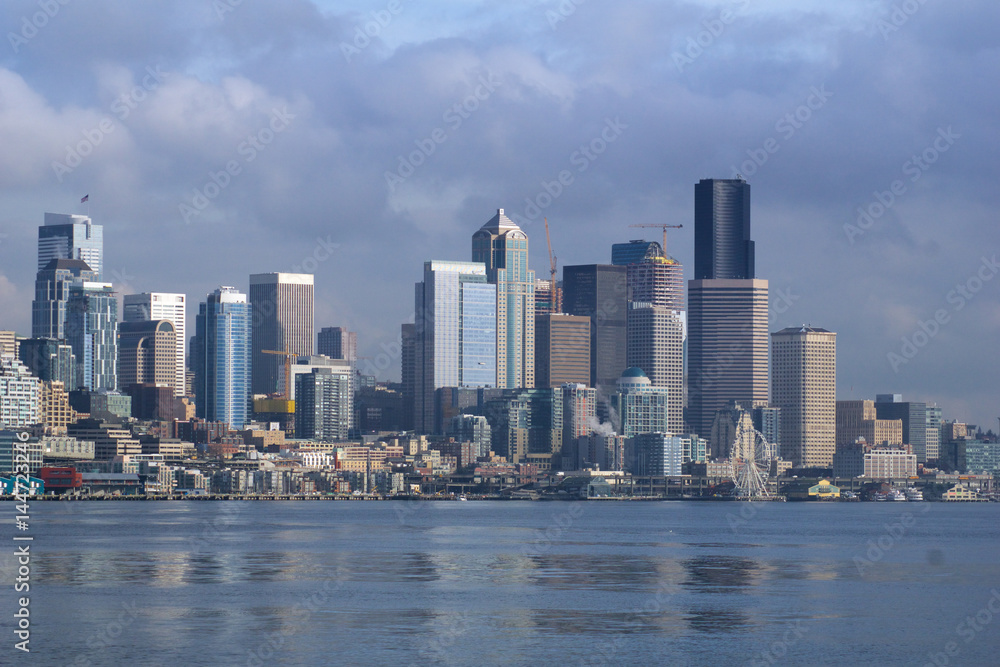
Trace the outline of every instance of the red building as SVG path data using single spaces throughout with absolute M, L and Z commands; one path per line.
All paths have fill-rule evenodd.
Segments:
M 72 489 L 80 488 L 82 485 L 82 475 L 74 467 L 42 467 L 39 473 L 39 477 L 43 480 L 46 491 L 60 493 Z

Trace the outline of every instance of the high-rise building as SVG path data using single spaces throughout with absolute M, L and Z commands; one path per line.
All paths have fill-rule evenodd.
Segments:
M 414 426 L 416 383 L 416 346 L 417 342 L 415 324 L 411 323 L 402 323 L 400 334 L 400 345 L 402 400 L 402 413 L 400 426 L 402 430 L 412 430 Z
M 612 245 L 612 259 L 611 264 L 619 266 L 626 266 L 642 262 L 651 259 L 665 256 L 664 250 L 659 242 L 654 241 L 636 240 L 632 240 L 626 243 L 617 243 Z
M 71 347 L 76 358 L 77 378 L 76 384 L 79 389 L 116 391 L 118 387 L 117 376 L 118 352 L 118 302 L 111 284 L 98 282 L 76 282 L 69 286 L 69 294 L 66 305 L 65 338 Z
M 567 383 L 562 385 L 563 409 L 563 420 L 562 469 L 567 470 L 578 469 L 579 457 L 574 450 L 579 439 L 589 435 L 599 426 L 605 434 L 613 434 L 613 429 L 609 424 L 599 425 L 596 417 L 597 397 L 596 389 L 588 387 L 584 384 Z
M 454 438 L 459 442 L 472 442 L 475 446 L 476 456 L 484 457 L 489 455 L 491 444 L 491 428 L 487 419 L 483 416 L 467 414 L 460 414 L 452 417 L 449 424 L 448 435 Z
M 612 264 L 627 267 L 628 301 L 650 303 L 655 306 L 664 307 L 679 312 L 684 310 L 684 291 L 683 266 L 675 259 L 664 254 L 658 242 L 632 241 L 628 243 L 612 245 Z
M 875 402 L 876 415 L 880 419 L 900 419 L 902 423 L 902 431 L 903 443 L 910 445 L 919 463 L 925 463 L 928 458 L 926 448 L 927 422 L 926 413 L 926 404 L 922 402 L 903 402 L 901 394 L 877 394 Z
M 788 328 L 772 333 L 772 405 L 782 408 L 782 431 L 781 456 L 795 465 L 803 467 L 832 467 L 836 443 L 836 334 L 821 328 L 804 326 Z
M 683 324 L 677 311 L 667 307 L 633 301 L 629 303 L 628 317 L 627 362 L 629 366 L 641 368 L 654 386 L 667 388 L 668 392 L 668 417 L 667 430 L 672 433 L 680 433 L 684 431 L 683 402 Z
M 765 439 L 768 443 L 776 446 L 780 445 L 781 439 L 781 409 L 776 407 L 769 407 L 759 406 L 751 409 L 751 413 L 753 426 Z
M 334 372 L 333 368 L 316 367 L 309 373 L 295 375 L 295 420 L 297 437 L 328 441 L 337 441 L 346 440 L 349 436 L 353 415 L 353 401 L 350 373 Z
M 941 438 L 942 409 L 935 405 L 927 405 L 925 409 L 926 421 L 927 427 L 925 439 L 925 453 L 927 461 L 935 461 L 939 458 Z
M 548 471 L 560 465 L 563 439 L 563 393 L 561 389 L 504 389 L 501 395 L 485 402 L 484 411 L 491 427 L 492 449 L 512 463 L 527 463 L 537 465 L 540 471 Z
M 552 280 L 542 279 L 536 279 L 534 292 L 535 296 L 535 313 L 537 322 L 537 316 L 546 313 L 562 313 L 561 285 L 557 280 L 554 285 Z
M 750 184 L 740 179 L 702 179 L 695 187 L 695 259 L 694 280 L 718 279 L 725 280 L 743 280 L 755 278 L 755 247 L 751 239 L 750 210 Z
M 617 430 L 620 435 L 629 438 L 645 433 L 660 432 L 667 432 L 668 410 L 668 389 L 664 387 L 655 387 L 642 370 L 635 366 L 624 370 L 617 383 L 617 391 L 612 398 L 612 407 L 618 419 Z
M 503 388 L 531 388 L 535 386 L 535 370 L 534 366 L 535 338 L 535 272 L 528 269 L 528 236 L 499 208 L 497 214 L 483 225 L 472 237 L 472 261 L 484 264 L 489 283 L 496 285 L 496 319 L 497 323 L 496 348 L 496 386 Z
M 591 321 L 589 317 L 552 313 L 536 314 L 535 335 L 535 365 L 536 387 L 559 387 L 566 383 L 588 384 L 590 380 L 590 327 Z
M 43 381 L 52 382 L 61 382 L 68 392 L 77 389 L 76 364 L 76 358 L 70 345 L 60 340 L 49 338 L 30 338 L 19 341 L 19 358 L 29 369 L 33 375 Z
M 151 384 L 170 387 L 173 392 L 177 378 L 176 333 L 170 320 L 149 320 L 147 321 L 126 321 L 119 324 L 118 332 L 119 372 L 119 384 L 124 389 L 137 384 Z
M 903 444 L 902 423 L 901 419 L 878 419 L 874 400 L 844 400 L 836 402 L 836 449 L 852 448 L 857 444 L 859 438 L 863 438 L 866 444 L 872 446 L 897 446 Z
M 317 335 L 317 354 L 326 356 L 335 359 L 346 360 L 352 362 L 357 361 L 357 334 L 342 327 L 323 327 Z
M 86 262 L 76 259 L 51 259 L 36 275 L 34 299 L 32 303 L 32 338 L 40 338 L 65 339 L 66 304 L 69 298 L 69 287 L 76 282 L 97 282 L 98 274 L 89 267 Z
M 21 428 L 41 423 L 41 381 L 32 375 L 26 365 L 13 356 L 0 356 L 0 429 Z
M 682 474 L 682 467 L 684 462 L 685 444 L 684 439 L 679 435 L 661 432 L 651 432 L 635 435 L 630 441 L 632 456 L 628 457 L 631 462 L 630 471 L 639 476 L 678 476 Z M 690 439 L 687 448 L 690 452 Z
M 18 356 L 18 342 L 16 334 L 14 331 L 0 331 L 0 356 Z
M 563 267 L 564 309 L 567 314 L 590 317 L 591 321 L 591 375 L 589 385 L 613 391 L 618 379 L 627 366 L 627 267 L 610 265 L 578 265 Z
M 703 437 L 709 435 L 716 413 L 736 401 L 751 405 L 767 404 L 768 397 L 768 282 L 764 280 L 691 280 L 689 284 L 688 298 L 687 389 L 688 409 L 687 420 L 693 430 Z
M 285 358 L 280 354 L 270 354 L 264 350 L 301 356 L 312 356 L 314 349 L 314 278 L 312 274 L 278 273 L 264 273 L 250 275 L 249 302 L 253 309 L 251 342 L 252 390 L 253 394 L 265 394 L 278 393 L 287 397 L 291 391 L 290 387 L 285 388 Z
M 223 286 L 208 295 L 205 302 L 201 303 L 196 320 L 196 331 L 191 350 L 191 364 L 195 374 L 194 391 L 198 416 L 209 421 L 224 422 L 233 428 L 241 428 L 247 423 L 251 393 L 251 321 L 252 305 L 247 302 L 247 297 L 235 288 Z
M 94 280 L 100 282 L 103 270 L 103 226 L 94 224 L 88 216 L 48 213 L 44 213 L 44 226 L 38 228 L 38 254 L 37 271 L 42 271 L 54 259 L 63 259 L 82 260 L 97 274 Z
M 123 296 L 123 322 L 133 322 L 159 320 L 167 320 L 172 324 L 175 335 L 175 379 L 171 382 L 175 396 L 184 396 L 186 392 L 185 374 L 186 368 L 186 295 L 177 293 L 142 293 Z
M 414 429 L 426 433 L 435 431 L 434 408 L 435 390 L 442 387 L 487 387 L 496 385 L 498 374 L 497 342 L 498 338 L 497 295 L 498 285 L 489 283 L 486 265 L 479 262 L 428 261 L 424 266 L 424 280 L 415 286 L 414 363 Z

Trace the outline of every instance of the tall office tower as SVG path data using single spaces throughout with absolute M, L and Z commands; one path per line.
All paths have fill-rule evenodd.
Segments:
M 625 266 L 637 263 L 658 257 L 664 257 L 665 254 L 661 244 L 655 241 L 636 240 L 632 240 L 626 243 L 616 243 L 612 245 L 612 257 L 611 264 L 618 266 Z
M 687 385 L 688 408 L 687 420 L 694 432 L 704 437 L 709 435 L 716 413 L 736 401 L 752 405 L 766 404 L 768 399 L 768 284 L 766 280 L 693 280 L 689 282 L 688 301 Z
M 317 354 L 326 356 L 331 358 L 353 362 L 357 361 L 357 334 L 342 327 L 323 327 L 317 335 Z
M 925 453 L 927 461 L 937 460 L 940 454 L 941 434 L 942 409 L 935 405 L 927 405 L 925 409 L 926 421 L 927 426 L 925 440 Z
M 666 388 L 668 397 L 668 415 L 667 430 L 672 433 L 684 432 L 683 399 L 683 324 L 677 311 L 667 307 L 634 301 L 629 304 L 627 327 L 627 362 L 629 366 L 641 368 L 654 386 Z
M 883 445 L 896 446 L 903 444 L 902 423 L 901 419 L 878 419 L 874 400 L 849 400 L 845 401 L 836 401 L 836 450 L 854 447 L 859 438 L 864 438 L 866 445 L 879 446 Z
M 186 295 L 175 293 L 142 293 L 138 294 L 125 295 L 123 299 L 123 322 L 133 322 L 157 320 L 167 320 L 172 324 L 175 335 L 175 378 L 171 382 L 175 396 L 186 396 L 185 374 L 186 370 Z
M 484 405 L 485 415 L 490 423 L 493 449 L 498 454 L 507 458 L 510 463 L 525 463 L 537 465 L 540 471 L 548 471 L 558 467 L 562 461 L 563 427 L 563 392 L 558 389 L 537 388 L 533 389 L 504 389 L 500 396 L 486 401 Z
M 489 455 L 491 444 L 491 428 L 487 419 L 483 416 L 467 414 L 460 414 L 452 417 L 449 424 L 448 435 L 455 438 L 459 442 L 472 442 L 475 446 L 476 456 L 484 457 Z
M 535 386 L 534 352 L 535 298 L 535 272 L 528 269 L 528 236 L 499 208 L 497 214 L 483 225 L 472 237 L 472 261 L 484 263 L 489 283 L 496 285 L 496 308 L 497 330 L 496 357 L 496 386 L 503 388 L 531 388 Z
M 177 377 L 176 334 L 172 323 L 168 320 L 150 320 L 148 321 L 128 321 L 120 323 L 118 328 L 119 376 L 119 385 L 124 389 L 137 384 L 151 384 L 168 386 L 175 395 Z
M 41 423 L 40 413 L 41 399 L 41 381 L 32 375 L 27 367 L 18 359 L 12 356 L 1 356 L 0 361 L 0 428 L 21 428 Z
M 535 335 L 535 365 L 536 387 L 559 387 L 566 383 L 588 384 L 590 379 L 590 317 L 550 313 L 536 314 Z
M 600 428 L 607 434 L 612 434 L 613 430 L 610 425 L 599 426 L 596 415 L 596 408 L 597 400 L 596 389 L 588 387 L 582 383 L 568 383 L 561 386 L 563 405 L 563 437 L 562 452 L 563 456 L 562 465 L 562 470 L 573 470 L 578 469 L 577 461 L 579 457 L 574 450 L 579 438 L 590 435 L 596 428 Z
M 612 244 L 612 265 L 627 267 L 628 300 L 635 302 L 644 302 L 678 311 L 684 311 L 684 293 L 683 266 L 675 259 L 666 255 L 663 251 L 659 243 L 634 240 L 627 243 Z
M 612 398 L 612 406 L 618 418 L 617 432 L 628 439 L 644 433 L 657 432 L 668 432 L 667 424 L 668 418 L 668 390 L 663 387 L 655 387 L 641 369 L 632 366 L 623 372 L 617 383 L 617 392 Z
M 424 280 L 415 284 L 414 409 L 414 427 L 418 432 L 429 433 L 435 431 L 434 408 L 435 390 L 441 387 L 487 387 L 496 385 L 498 356 L 496 347 L 498 338 L 497 297 L 498 285 L 487 282 L 487 267 L 479 262 L 427 261 L 424 265 Z
M 50 382 L 62 382 L 67 391 L 76 390 L 76 358 L 70 345 L 60 340 L 48 338 L 32 338 L 20 340 L 19 345 L 19 358 L 39 380 Z
M 922 402 L 903 402 L 901 394 L 877 394 L 875 403 L 876 414 L 879 419 L 902 419 L 902 430 L 903 444 L 909 444 L 919 463 L 925 463 L 928 458 L 926 444 L 927 425 L 926 410 L 926 404 Z
M 118 302 L 111 284 L 99 282 L 77 282 L 69 286 L 69 294 L 66 305 L 65 337 L 77 359 L 77 389 L 117 391 L 118 387 L 117 376 L 118 350 Z
M 403 404 L 400 428 L 404 430 L 414 430 L 414 417 L 416 388 L 415 384 L 416 374 L 415 360 L 417 339 L 414 323 L 402 323 L 400 337 L 400 345 L 402 397 Z
M 562 313 L 562 296 L 561 285 L 557 280 L 554 286 L 552 280 L 540 279 L 535 279 L 535 307 L 536 323 L 538 315 L 549 313 Z
M 314 278 L 312 274 L 276 273 L 264 273 L 250 275 L 249 301 L 253 309 L 251 342 L 252 392 L 256 394 L 278 393 L 288 397 L 291 391 L 290 387 L 285 388 L 285 359 L 282 355 L 266 353 L 265 350 L 301 356 L 312 356 L 314 349 Z
M 695 264 L 694 279 L 699 280 L 711 279 L 742 280 L 755 278 L 755 248 L 751 239 L 750 208 L 750 185 L 745 181 L 738 179 L 702 179 L 695 187 Z
M 67 259 L 82 260 L 97 274 L 96 281 L 100 281 L 103 269 L 103 226 L 94 224 L 88 216 L 48 213 L 44 213 L 44 226 L 38 228 L 38 256 L 37 271 L 41 271 L 48 266 L 52 259 Z
M 332 368 L 316 367 L 311 373 L 295 375 L 296 406 L 295 411 L 296 437 L 321 440 L 327 442 L 346 440 L 349 436 L 353 414 L 353 396 L 350 373 L 337 372 Z
M 833 455 L 836 449 L 836 334 L 820 328 L 804 326 L 800 328 L 788 328 L 772 333 L 772 405 L 782 408 L 782 430 L 781 457 L 800 467 L 828 467 L 833 465 Z
M 578 265 L 564 267 L 564 309 L 567 314 L 591 317 L 591 369 L 590 386 L 613 391 L 618 379 L 627 366 L 627 267 L 610 265 Z
M 76 259 L 52 259 L 36 274 L 35 295 L 32 305 L 32 338 L 42 338 L 65 339 L 66 306 L 69 296 L 69 286 L 75 282 L 97 282 L 98 274 L 89 267 L 86 262 Z
M 233 428 L 240 428 L 247 423 L 251 388 L 251 319 L 253 306 L 248 303 L 246 296 L 233 287 L 222 286 L 207 296 L 206 301 L 201 303 L 196 320 L 196 333 L 192 342 L 191 365 L 195 373 L 194 391 L 198 416 L 209 421 L 221 421 Z

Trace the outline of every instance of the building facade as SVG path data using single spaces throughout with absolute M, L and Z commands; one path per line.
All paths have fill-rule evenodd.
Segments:
M 555 388 L 567 383 L 589 384 L 590 378 L 590 331 L 591 321 L 589 317 L 550 313 L 536 314 L 535 337 L 535 364 L 536 386 L 540 388 Z
M 627 367 L 627 266 L 595 265 L 571 265 L 563 268 L 564 297 L 563 302 L 565 312 L 572 315 L 589 317 L 591 321 L 590 338 L 590 357 L 591 369 L 589 386 L 612 390 L 621 374 Z
M 38 254 L 37 271 L 41 271 L 54 259 L 65 259 L 82 260 L 97 274 L 93 281 L 100 281 L 103 270 L 103 226 L 94 224 L 88 216 L 48 213 L 44 213 L 44 225 L 38 228 Z
M 668 397 L 668 432 L 677 433 L 684 431 L 683 324 L 677 311 L 667 307 L 633 301 L 628 306 L 627 364 L 631 367 L 637 367 L 643 370 L 653 386 L 666 388 Z
M 52 382 L 61 382 L 67 390 L 76 390 L 76 358 L 70 345 L 60 340 L 48 338 L 30 338 L 19 341 L 18 352 L 19 357 L 36 377 L 43 381 Z
M 617 416 L 618 424 L 614 424 L 618 433 L 626 438 L 632 438 L 640 434 L 658 432 L 668 432 L 667 424 L 669 407 L 667 388 L 653 386 L 650 380 L 640 368 L 632 367 L 624 371 L 617 382 L 617 390 L 612 398 L 611 405 L 613 413 Z
M 186 347 L 187 343 L 186 326 L 186 295 L 178 293 L 142 293 L 123 296 L 123 322 L 137 322 L 159 320 L 166 320 L 170 322 L 175 333 L 174 349 L 175 363 L 175 376 L 171 383 L 175 396 L 185 396 L 185 375 L 187 356 Z
M 342 327 L 323 327 L 317 335 L 317 354 L 327 356 L 333 359 L 346 360 L 352 362 L 357 361 L 357 334 Z
M 177 369 L 176 340 L 177 336 L 172 323 L 167 320 L 150 320 L 146 321 L 124 321 L 119 326 L 119 383 L 121 387 L 126 388 L 132 385 L 148 383 L 169 387 L 172 393 L 176 394 Z
M 0 428 L 21 428 L 41 423 L 41 381 L 32 376 L 27 366 L 14 356 L 0 356 Z
M 903 402 L 901 394 L 877 394 L 875 402 L 877 418 L 893 420 L 898 419 L 902 421 L 902 433 L 903 443 L 911 446 L 918 462 L 923 463 L 927 462 L 926 439 L 927 429 L 926 404 L 922 402 Z
M 535 272 L 529 269 L 528 236 L 499 208 L 497 214 L 483 225 L 472 237 L 472 260 L 485 265 L 488 282 L 496 286 L 496 386 L 503 388 L 535 388 L 535 294 Z
M 36 275 L 34 298 L 32 304 L 32 337 L 65 340 L 66 307 L 69 297 L 70 285 L 81 282 L 96 282 L 98 274 L 94 271 L 83 260 L 65 259 L 51 259 Z
M 750 206 L 750 185 L 742 179 L 703 179 L 695 185 L 695 261 L 694 274 L 695 280 L 719 279 L 724 280 L 746 280 L 755 278 L 755 252 L 754 243 L 751 239 Z
M 201 418 L 213 422 L 222 422 L 233 428 L 241 428 L 247 423 L 251 393 L 251 319 L 252 305 L 248 303 L 246 296 L 233 287 L 222 286 L 209 295 L 201 305 L 196 320 L 196 330 L 191 355 L 195 378 L 194 384 L 197 414 Z
M 251 343 L 252 393 L 290 395 L 291 388 L 285 386 L 285 352 L 297 356 L 311 356 L 314 351 L 314 278 L 312 274 L 283 273 L 263 273 L 250 275 L 249 302 L 253 310 Z
M 498 375 L 497 342 L 498 338 L 497 295 L 498 285 L 489 283 L 486 266 L 479 262 L 428 261 L 424 264 L 424 280 L 415 285 L 415 309 L 413 357 L 414 427 L 419 432 L 430 433 L 447 424 L 435 424 L 435 390 L 444 387 L 467 387 L 472 388 L 496 386 Z
M 782 410 L 782 440 L 780 450 L 781 457 L 800 467 L 828 467 L 832 465 L 836 444 L 836 334 L 821 328 L 803 326 L 799 328 L 788 328 L 772 333 L 772 404 Z
M 297 437 L 325 441 L 340 441 L 348 439 L 353 417 L 353 401 L 350 373 L 334 372 L 333 368 L 314 368 L 311 373 L 295 375 L 295 420 Z
M 76 358 L 77 379 L 76 384 L 78 389 L 115 391 L 118 387 L 117 373 L 118 355 L 118 302 L 111 283 L 77 282 L 70 286 L 66 307 L 65 338 L 71 347 Z

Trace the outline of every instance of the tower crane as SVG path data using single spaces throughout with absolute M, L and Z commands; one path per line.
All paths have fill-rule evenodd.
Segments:
M 662 228 L 663 240 L 662 249 L 665 255 L 667 254 L 667 229 L 679 229 L 683 227 L 683 225 L 673 225 L 653 223 L 646 224 L 631 224 L 630 227 L 639 228 Z
M 547 220 L 545 216 L 544 221 L 548 251 L 550 262 L 550 281 L 551 287 L 552 313 L 559 313 L 561 310 L 561 301 L 556 279 L 557 271 L 557 258 L 553 255 L 551 242 Z
M 299 356 L 290 352 L 286 344 L 285 351 L 263 350 L 260 351 L 265 354 L 280 355 L 285 357 L 284 363 L 285 371 L 285 381 L 283 394 L 286 399 L 290 399 L 291 395 L 291 368 L 292 358 Z

